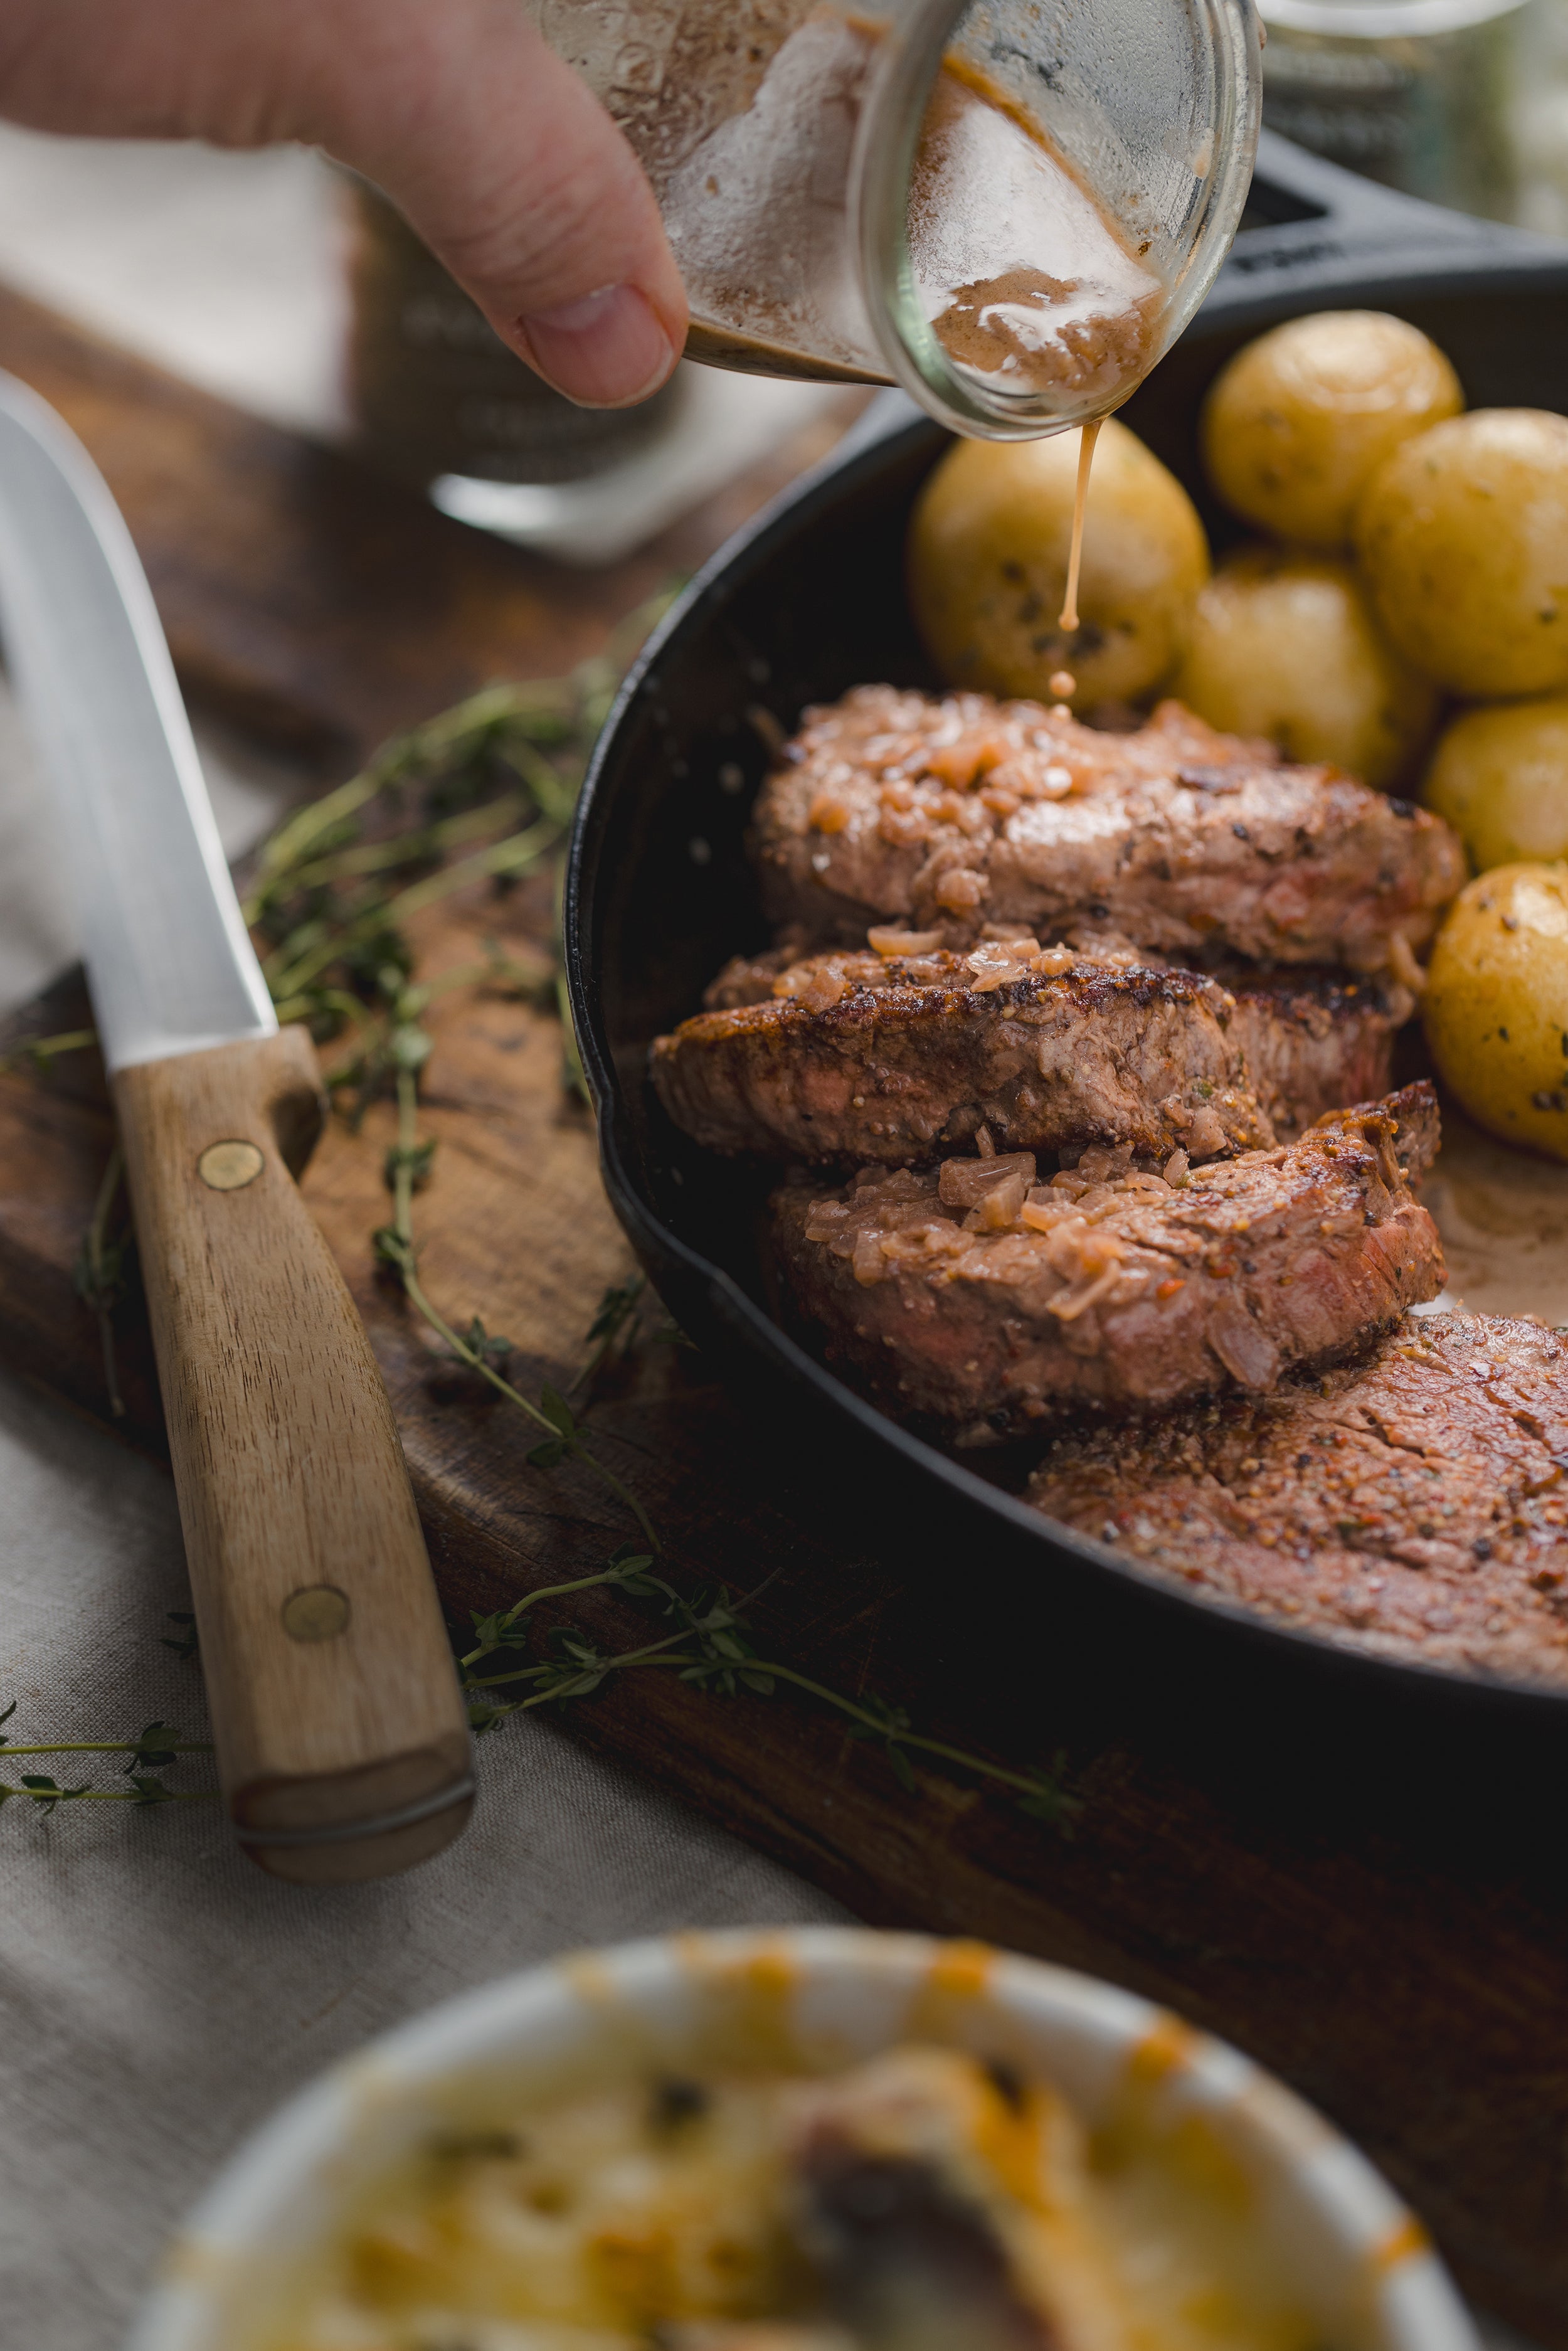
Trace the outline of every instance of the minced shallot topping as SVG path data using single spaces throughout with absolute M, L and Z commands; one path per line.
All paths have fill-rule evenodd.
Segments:
M 965 952 L 948 949 L 942 931 L 878 926 L 868 931 L 866 948 L 822 949 L 796 959 L 771 980 L 771 995 L 779 1000 L 797 1000 L 810 1011 L 828 1010 L 857 987 L 966 987 L 982 996 L 1020 980 L 1060 977 L 1072 969 L 1130 968 L 1141 961 L 1136 954 L 1092 940 L 1082 946 L 1055 944 L 1042 947 L 1033 935 L 1018 928 L 989 925 L 977 945 Z
M 809 831 L 828 839 L 869 829 L 891 848 L 922 848 L 944 827 L 980 842 L 1032 802 L 1054 802 L 1097 789 L 1103 779 L 1105 747 L 1061 705 L 1051 709 L 1028 702 L 998 705 L 982 696 L 957 693 L 934 705 L 919 695 L 894 695 L 884 689 L 858 689 L 834 708 L 813 706 L 803 713 L 803 731 L 783 754 L 791 764 L 812 758 L 814 790 L 805 814 Z M 967 878 L 937 900 L 951 915 L 973 914 L 985 893 L 985 876 L 960 866 Z M 894 725 L 862 737 L 853 724 L 861 705 L 880 699 Z M 833 741 L 833 731 L 846 717 L 851 723 L 852 757 Z M 869 779 L 875 794 L 868 808 L 854 788 Z M 1156 770 L 1162 756 L 1151 746 Z
M 1074 1166 L 1039 1183 L 1034 1154 L 1018 1153 L 947 1159 L 933 1179 L 906 1171 L 865 1170 L 853 1181 L 848 1198 L 817 1202 L 805 1227 L 805 1238 L 850 1261 L 857 1281 L 870 1287 L 908 1268 L 943 1280 L 979 1280 L 1048 1290 L 1037 1302 L 1065 1322 L 1100 1303 L 1121 1307 L 1150 1294 L 1173 1297 L 1185 1284 L 1167 1253 L 1105 1228 L 1106 1220 L 1134 1207 L 1174 1206 L 1189 1181 L 1182 1153 L 1168 1162 L 1176 1184 L 1151 1165 L 1134 1165 L 1132 1145 L 1090 1147 Z
M 885 959 L 922 956 L 942 946 L 945 935 L 938 930 L 914 931 L 894 926 L 874 926 L 867 931 L 867 946 Z

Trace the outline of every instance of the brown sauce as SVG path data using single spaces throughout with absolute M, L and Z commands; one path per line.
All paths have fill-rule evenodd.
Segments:
M 934 330 L 953 361 L 1021 392 L 1053 391 L 1114 408 L 1148 371 L 1167 291 L 1143 256 L 1137 256 L 1067 163 L 994 86 L 958 60 L 943 68 L 929 102 L 910 194 L 910 256 Z
M 863 381 L 888 381 L 857 285 L 843 197 L 864 82 L 883 28 L 793 0 L 775 0 L 764 38 L 747 40 L 746 68 L 706 129 L 656 155 L 632 132 L 650 167 L 692 300 L 691 356 L 745 371 Z M 1152 365 L 1168 291 L 1066 162 L 996 83 L 958 59 L 943 67 L 927 105 L 909 197 L 910 260 L 932 329 L 956 367 L 1022 395 L 1054 392 L 1107 413 L 1118 407 Z M 1061 631 L 1075 635 L 1086 496 L 1098 423 L 1083 427 Z M 703 52 L 685 61 L 712 104 L 711 57 Z M 1076 689 L 1065 670 L 1051 690 L 1066 702 Z M 802 174 L 799 157 L 809 150 L 817 168 Z
M 845 196 L 862 93 L 883 27 L 792 0 L 772 12 L 767 51 L 728 97 L 735 110 L 707 121 L 690 141 L 667 142 L 631 118 L 625 126 L 651 172 L 692 303 L 691 354 L 746 371 L 868 381 L 889 380 L 860 293 Z M 909 235 L 916 279 L 935 331 L 957 366 L 1003 386 L 1115 408 L 1149 368 L 1167 291 L 1066 164 L 992 83 L 953 61 L 943 68 L 928 107 L 910 194 Z
M 1064 635 L 1076 634 L 1080 626 L 1078 601 L 1087 495 L 1093 455 L 1100 431 L 1100 419 L 1082 426 L 1067 577 L 1059 625 Z M 1061 696 L 1068 699 L 1077 687 L 1069 672 L 1060 674 L 1066 681 Z M 1052 678 L 1052 690 L 1057 689 L 1057 680 Z

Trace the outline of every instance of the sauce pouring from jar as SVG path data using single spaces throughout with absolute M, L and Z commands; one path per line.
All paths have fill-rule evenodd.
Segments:
M 869 14 L 846 0 L 523 0 L 620 121 L 650 177 L 691 302 L 690 356 L 746 371 L 862 382 L 902 381 L 942 423 L 983 437 L 1028 438 L 1111 415 L 1143 380 L 1202 297 L 1235 228 L 1249 172 L 1259 104 L 1254 12 L 1217 0 L 1140 0 L 1139 39 L 1129 51 L 1094 0 L 892 0 Z M 1064 629 L 1073 611 L 1092 432 L 1085 433 Z
M 1042 394 L 1077 413 L 1111 413 L 1140 381 L 1157 353 L 1169 290 L 1147 254 L 1134 246 L 1040 130 L 994 80 L 961 59 L 949 57 L 937 72 L 925 105 L 908 188 L 906 234 L 911 273 L 930 330 L 955 371 L 1003 394 Z M 695 147 L 679 172 L 676 247 L 692 298 L 699 354 L 715 314 L 745 329 L 745 343 L 709 353 L 728 363 L 799 370 L 802 347 L 832 354 L 835 372 L 875 357 L 873 334 L 855 289 L 848 220 L 821 200 L 833 171 L 787 183 L 768 164 L 801 136 L 806 110 L 815 114 L 815 141 L 846 149 L 856 131 L 858 100 L 886 29 L 871 19 L 815 8 L 780 42 L 746 107 Z M 1084 425 L 1061 630 L 1074 634 L 1086 493 L 1098 423 Z M 789 266 L 740 271 L 737 256 L 763 249 Z

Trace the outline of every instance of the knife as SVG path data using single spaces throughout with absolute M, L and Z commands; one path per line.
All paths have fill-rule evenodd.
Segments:
M 388 1398 L 348 1289 L 293 1181 L 320 1130 L 323 1089 L 307 1030 L 279 1028 L 229 878 L 165 639 L 131 538 L 102 478 L 60 418 L 24 384 L 0 373 L 0 630 L 25 718 L 55 787 L 99 1034 L 124 1151 L 224 1794 L 240 1844 L 269 1873 L 304 1884 L 377 1877 L 424 1859 L 460 1833 L 474 1799 L 467 1721 Z

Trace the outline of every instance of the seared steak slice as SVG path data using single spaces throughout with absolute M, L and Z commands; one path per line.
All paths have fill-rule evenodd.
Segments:
M 1075 1154 L 1092 1142 L 1131 1143 L 1137 1153 L 1164 1160 L 1179 1148 L 1196 1159 L 1271 1143 L 1230 1032 L 1233 1000 L 1209 978 L 1190 973 L 1074 967 L 1070 951 L 983 946 L 967 957 L 940 950 L 915 956 L 850 952 L 814 957 L 779 976 L 769 1000 L 700 1014 L 653 1046 L 652 1076 L 670 1116 L 700 1143 L 720 1151 L 904 1164 L 971 1139 L 983 1123 L 1001 1149 Z
M 866 685 L 831 707 L 813 709 L 758 798 L 754 838 L 770 917 L 800 923 L 817 941 L 858 942 L 879 917 L 926 925 L 1023 922 L 1043 938 L 1072 924 L 1110 924 L 1147 947 L 1184 956 L 1232 952 L 1264 963 L 1323 961 L 1403 977 L 1466 873 L 1458 838 L 1432 814 L 1371 790 L 1335 768 L 1281 765 L 1270 748 L 1219 735 L 1172 702 L 1135 734 L 1113 735 L 1082 726 L 1063 710 L 970 694 L 932 697 Z
M 722 1151 L 906 1164 L 973 1135 L 982 1123 L 1006 1150 L 1056 1151 L 1130 1140 L 1137 1153 L 1163 1156 L 1182 1146 L 1194 1160 L 1293 1136 L 1329 1109 L 1379 1097 L 1387 1090 L 1394 1031 L 1409 1012 L 1409 996 L 1393 984 L 1321 970 L 1226 968 L 1218 978 L 1121 959 L 1117 969 L 1017 938 L 959 954 L 908 934 L 922 953 L 892 953 L 884 932 L 882 954 L 840 949 L 796 959 L 785 949 L 732 962 L 706 994 L 711 1008 L 653 1047 L 653 1079 L 671 1117 L 702 1144 Z
M 1086 1152 L 1076 1171 L 1038 1186 L 1030 1155 L 945 1161 L 938 1176 L 864 1168 L 848 1187 L 828 1191 L 798 1176 L 774 1196 L 773 1218 L 778 1257 L 803 1315 L 825 1335 L 829 1351 L 890 1411 L 932 1417 L 978 1433 L 1023 1426 L 1071 1403 L 1122 1408 L 1162 1405 L 1234 1386 L 1268 1392 L 1290 1366 L 1330 1364 L 1441 1289 L 1444 1270 L 1436 1228 L 1407 1188 L 1435 1155 L 1438 1122 L 1434 1091 L 1425 1082 L 1323 1121 L 1294 1143 L 1177 1176 L 1180 1188 L 1133 1167 L 1130 1149 Z
M 1059 1438 L 1030 1488 L 1030 1499 L 1049 1516 L 1204 1590 L 1258 1608 L 1292 1626 L 1314 1626 L 1350 1646 L 1530 1678 L 1568 1682 L 1568 1355 L 1562 1338 L 1534 1321 L 1444 1313 L 1413 1317 L 1385 1337 L 1368 1360 L 1312 1381 L 1289 1377 L 1270 1397 L 1237 1396 L 1108 1430 L 1088 1426 Z
M 1280 1140 L 1290 1140 L 1328 1111 L 1382 1097 L 1389 1087 L 1395 1033 L 1414 1009 L 1408 991 L 1385 977 L 1355 977 L 1322 968 L 1248 970 L 1231 966 L 1216 975 L 1236 1000 L 1228 1032 L 1241 1047 L 1249 1084 Z
M 819 959 L 861 954 L 862 946 L 813 946 L 800 925 L 789 925 L 778 935 L 780 942 L 771 948 L 733 957 L 704 992 L 705 1009 L 727 1010 L 770 1000 L 778 995 L 802 995 Z M 970 935 L 973 926 L 948 924 L 915 933 L 899 925 L 871 926 L 862 946 L 874 946 L 884 962 L 895 958 L 929 967 L 934 974 L 953 968 L 934 959 L 947 953 L 963 959 L 980 946 L 1009 951 L 1015 960 L 1031 960 L 1040 944 L 1021 923 L 982 926 L 977 940 Z M 1059 943 L 1046 949 L 1042 969 L 1065 969 L 1075 964 L 1118 969 L 1166 970 L 1176 967 L 1170 957 L 1138 947 L 1123 935 L 1091 925 L 1067 927 Z

